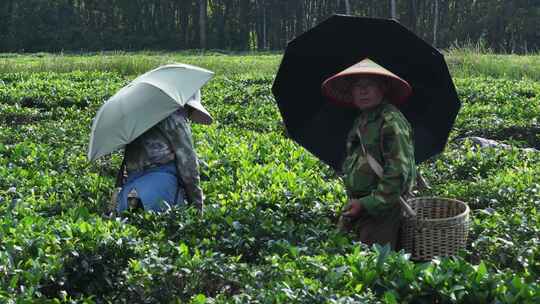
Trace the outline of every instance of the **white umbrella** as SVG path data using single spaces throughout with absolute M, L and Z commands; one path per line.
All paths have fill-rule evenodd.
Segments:
M 93 122 L 87 158 L 91 161 L 121 148 L 135 139 L 179 108 L 188 104 L 195 110 L 190 119 L 200 123 L 211 123 L 212 119 L 200 102 L 200 88 L 213 77 L 213 72 L 194 66 L 183 64 L 171 64 L 159 67 L 140 76 L 124 87 L 103 104 L 97 113 Z

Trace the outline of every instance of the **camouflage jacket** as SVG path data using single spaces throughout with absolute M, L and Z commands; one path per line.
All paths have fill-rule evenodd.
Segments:
M 161 165 L 176 160 L 177 174 L 185 189 L 188 201 L 198 207 L 202 207 L 203 195 L 200 185 L 200 180 L 197 156 L 193 146 L 191 130 L 185 109 L 181 108 L 176 111 L 140 136 L 126 147 L 125 156 L 125 163 L 127 171 L 139 171 Z
M 344 182 L 349 198 L 359 199 L 363 206 L 369 214 L 374 216 L 381 215 L 392 208 L 399 206 L 399 196 L 412 189 L 416 178 L 416 169 L 414 155 L 414 150 L 411 127 L 409 123 L 400 111 L 394 105 L 385 102 L 373 109 L 361 113 L 354 123 L 353 127 L 347 136 L 347 155 L 343 164 Z M 365 148 L 379 163 L 383 168 L 383 175 L 380 179 L 371 168 L 362 150 L 359 137 L 356 133 L 356 129 L 360 130 Z

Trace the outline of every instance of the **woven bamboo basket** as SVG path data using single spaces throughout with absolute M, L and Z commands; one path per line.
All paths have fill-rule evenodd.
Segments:
M 408 205 L 416 212 L 416 216 L 408 216 L 403 219 L 401 230 L 401 246 L 406 252 L 411 253 L 411 260 L 422 261 L 429 260 L 436 256 L 442 257 L 456 255 L 459 250 L 465 248 L 470 224 L 469 214 L 470 212 L 469 207 L 465 203 L 458 200 L 434 197 L 422 197 L 420 198 L 414 198 L 407 201 Z

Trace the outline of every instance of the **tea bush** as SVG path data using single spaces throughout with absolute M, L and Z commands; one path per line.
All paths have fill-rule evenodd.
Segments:
M 202 218 L 191 208 L 171 210 L 162 214 L 135 213 L 116 218 L 106 217 L 105 212 L 121 156 L 118 152 L 92 163 L 85 159 L 92 118 L 101 104 L 135 76 L 113 72 L 70 72 L 17 72 L 0 75 L 0 302 L 15 303 L 161 303 L 166 302 L 225 303 L 537 303 L 540 299 L 540 153 L 521 149 L 539 147 L 538 127 L 540 86 L 533 81 L 471 77 L 454 79 L 463 105 L 445 152 L 421 165 L 421 170 L 433 187 L 417 195 L 437 195 L 462 199 L 470 204 L 473 220 L 468 248 L 457 257 L 436 259 L 426 263 L 413 263 L 404 252 L 390 252 L 384 247 L 369 248 L 354 242 L 335 228 L 337 213 L 346 199 L 342 184 L 329 168 L 285 136 L 279 113 L 270 90 L 273 79 L 271 72 L 252 74 L 236 72 L 217 76 L 203 90 L 203 101 L 217 122 L 210 126 L 193 126 L 196 151 L 208 165 L 202 169 L 206 208 Z M 479 148 L 463 138 L 468 136 L 485 136 L 512 145 L 511 149 Z

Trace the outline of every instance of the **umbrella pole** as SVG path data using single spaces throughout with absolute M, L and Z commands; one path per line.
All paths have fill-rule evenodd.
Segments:
M 122 162 L 116 177 L 116 181 L 115 186 L 118 187 L 122 187 L 124 183 L 125 171 L 125 166 L 126 160 L 125 155 L 125 151 L 124 149 L 124 154 Z

